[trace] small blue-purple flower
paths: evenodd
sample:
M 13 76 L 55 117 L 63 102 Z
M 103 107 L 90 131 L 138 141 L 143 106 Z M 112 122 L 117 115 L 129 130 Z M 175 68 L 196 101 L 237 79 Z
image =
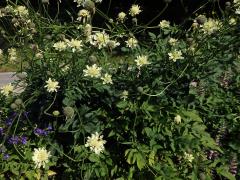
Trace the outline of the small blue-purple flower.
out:
M 0 136 L 4 135 L 3 134 L 3 129 L 4 128 L 0 127 Z
M 48 132 L 46 130 L 38 128 L 35 128 L 34 130 L 34 134 L 38 136 L 44 136 L 48 135 Z
M 20 138 L 20 140 L 21 144 L 26 145 L 27 143 L 27 137 L 23 136 Z
M 9 159 L 10 155 L 6 153 L 6 154 L 3 155 L 3 160 L 5 160 Z
M 16 136 L 12 136 L 8 141 L 9 144 L 14 144 L 14 145 L 18 144 L 19 140 L 20 139 Z

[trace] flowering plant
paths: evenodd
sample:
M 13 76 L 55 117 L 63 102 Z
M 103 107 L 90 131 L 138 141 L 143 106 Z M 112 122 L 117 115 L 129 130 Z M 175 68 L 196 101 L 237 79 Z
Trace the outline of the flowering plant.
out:
M 44 0 L 39 5 L 39 10 L 32 9 L 29 1 L 17 2 L 9 1 L 6 7 L 0 9 L 1 32 L 9 47 L 0 51 L 0 64 L 16 64 L 18 81 L 0 88 L 0 177 L 4 179 L 48 179 L 147 179 L 213 179 L 222 178 L 239 179 L 238 163 L 240 154 L 240 144 L 237 140 L 240 126 L 239 119 L 240 110 L 239 105 L 239 72 L 240 68 L 239 45 L 240 40 L 238 22 L 240 21 L 238 10 L 240 6 L 238 0 L 220 13 L 222 18 L 199 16 L 193 17 L 191 26 L 180 26 L 166 20 L 160 20 L 156 26 L 150 26 L 158 16 L 144 26 L 139 24 L 138 17 L 145 12 L 140 3 L 131 5 L 128 10 L 119 12 L 112 20 L 97 7 L 101 0 L 74 0 L 78 13 L 72 14 L 70 22 L 62 22 L 58 12 L 55 17 L 51 17 L 47 10 L 48 5 L 53 2 Z M 106 25 L 102 27 L 95 27 L 92 20 L 96 13 L 106 19 Z M 57 1 L 57 6 L 61 5 L 62 1 Z M 167 6 L 171 1 L 165 1 Z

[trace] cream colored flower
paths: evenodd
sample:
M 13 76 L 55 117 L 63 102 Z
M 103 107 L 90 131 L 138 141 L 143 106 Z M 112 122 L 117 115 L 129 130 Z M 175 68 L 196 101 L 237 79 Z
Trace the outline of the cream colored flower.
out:
M 96 64 L 91 65 L 93 66 L 88 66 L 87 64 L 86 69 L 83 70 L 84 74 L 84 76 L 88 76 L 97 78 L 101 76 L 101 70 L 102 68 L 97 66 Z
M 46 85 L 43 87 L 47 88 L 47 91 L 50 92 L 57 92 L 57 89 L 61 87 L 58 85 L 60 83 L 56 81 L 52 81 L 52 79 L 50 78 L 46 81 Z
M 126 42 L 125 40 L 127 47 L 132 48 L 133 48 L 137 47 L 138 43 L 138 40 L 136 38 L 133 37 L 129 38 Z
M 169 53 L 168 52 L 169 59 L 174 61 L 175 63 L 176 61 L 176 60 L 180 59 L 184 59 L 183 55 L 182 57 L 182 53 L 179 49 L 179 51 L 175 49 L 175 50 Z
M 240 15 L 240 7 L 239 7 L 235 10 L 235 14 L 236 14 Z
M 6 85 L 1 88 L 1 92 L 4 96 L 8 96 L 9 94 L 13 92 L 14 88 L 11 84 L 8 84 Z
M 170 26 L 170 22 L 166 20 L 162 20 L 159 24 L 160 28 L 165 29 L 165 28 L 169 28 Z
M 45 148 L 40 148 L 36 149 L 35 147 L 34 152 L 32 157 L 32 161 L 33 160 L 35 164 L 35 168 L 41 168 L 41 167 L 45 168 L 45 165 L 49 162 L 49 158 L 51 157 L 50 151 L 49 153 Z
M 82 45 L 83 47 L 82 42 L 81 40 L 71 39 L 71 41 L 68 40 L 66 41 L 68 46 L 71 48 L 72 48 L 73 53 L 74 52 L 83 50 L 82 49 Z
M 205 33 L 203 34 L 207 34 L 209 35 L 219 30 L 221 26 L 221 23 L 217 20 L 216 20 L 209 18 L 204 24 L 199 27 L 201 27 L 203 32 Z
M 78 12 L 78 16 L 77 20 L 80 21 L 82 21 L 84 23 L 88 21 L 90 17 L 90 12 L 88 10 L 84 9 L 83 9 Z
M 126 90 L 124 90 L 121 94 L 120 98 L 124 100 L 124 101 L 128 98 L 129 92 Z
M 129 14 L 133 17 L 141 13 L 139 12 L 142 12 L 142 9 L 141 11 L 140 6 L 133 4 L 130 9 L 129 12 Z
M 121 11 L 118 15 L 117 20 L 121 22 L 122 24 L 126 18 L 126 13 L 122 12 Z
M 90 36 L 90 44 L 91 44 L 98 47 L 98 49 L 100 49 L 107 46 L 107 45 L 109 41 L 110 40 L 109 35 L 104 32 L 96 32 L 95 34 Z
M 14 11 L 17 15 L 22 16 L 28 16 L 29 14 L 29 13 L 26 7 L 24 6 L 17 6 L 15 10 Z
M 176 115 L 174 119 L 174 121 L 176 124 L 180 124 L 181 122 L 181 116 L 180 115 Z
M 86 24 L 84 27 L 83 31 L 85 36 L 88 37 L 92 34 L 92 26 L 90 24 Z
M 107 46 L 109 49 L 113 49 L 120 45 L 120 43 L 114 40 L 109 40 L 107 44 Z
M 148 61 L 148 57 L 144 55 L 140 55 L 142 56 L 137 56 L 137 58 L 135 60 L 136 63 L 139 68 L 145 65 L 147 65 L 151 63 Z
M 77 3 L 77 7 L 82 6 L 84 4 L 85 0 L 75 0 L 73 1 Z
M 191 163 L 194 159 L 194 156 L 191 154 L 184 152 L 184 159 Z
M 237 23 L 235 18 L 231 18 L 229 21 L 229 24 L 232 25 L 236 25 L 236 23 Z
M 8 58 L 9 56 L 9 61 L 11 62 L 15 62 L 17 59 L 17 52 L 15 48 L 12 48 L 8 49 L 8 56 L 9 54 Z
M 90 150 L 94 152 L 98 155 L 105 149 L 104 146 L 105 143 L 106 145 L 106 141 L 104 140 L 103 139 L 103 135 L 99 135 L 98 131 L 97 133 L 96 131 L 95 134 L 92 134 L 91 137 L 87 137 L 87 141 L 85 145 L 85 147 L 90 147 Z
M 60 41 L 55 43 L 54 44 L 53 46 L 56 50 L 61 51 L 66 50 L 67 46 L 66 42 L 62 41 Z
M 106 72 L 102 78 L 101 76 L 101 80 L 103 80 L 103 84 L 113 84 L 112 80 L 112 76 L 107 73 Z
M 177 44 L 178 40 L 174 38 L 170 38 L 168 42 L 170 45 L 175 46 Z

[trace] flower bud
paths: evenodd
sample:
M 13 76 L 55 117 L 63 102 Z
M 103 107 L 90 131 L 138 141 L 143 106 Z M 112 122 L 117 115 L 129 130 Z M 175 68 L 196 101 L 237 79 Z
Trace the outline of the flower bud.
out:
M 14 110 L 18 108 L 18 105 L 14 103 L 13 102 L 10 106 L 10 108 Z
M 231 6 L 231 2 L 227 1 L 225 4 L 225 6 L 229 6 L 227 7 Z
M 204 24 L 207 20 L 207 18 L 203 15 L 199 15 L 196 19 L 197 23 L 202 24 Z
M 95 64 L 97 61 L 97 57 L 93 55 L 92 54 L 89 58 L 89 62 L 93 64 Z
M 139 86 L 138 88 L 137 86 L 137 91 L 141 93 L 143 92 L 143 87 Z
M 18 98 L 19 99 L 16 99 L 14 103 L 19 106 L 23 104 L 23 103 L 22 99 Z
M 94 14 L 95 14 L 96 8 L 95 7 L 95 3 L 94 2 L 90 0 L 86 0 L 83 5 L 83 7 Z
M 59 116 L 60 112 L 57 110 L 55 110 L 55 112 L 54 110 L 52 114 L 55 116 Z
M 68 106 L 66 107 L 64 107 L 63 112 L 67 119 L 70 118 L 72 118 L 74 115 L 74 109 L 72 107 Z

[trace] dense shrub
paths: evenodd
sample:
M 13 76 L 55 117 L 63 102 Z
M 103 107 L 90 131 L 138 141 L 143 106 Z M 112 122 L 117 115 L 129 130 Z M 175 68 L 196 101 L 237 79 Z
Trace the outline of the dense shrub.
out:
M 37 12 L 32 9 L 12 2 L 0 11 L 2 34 L 9 44 L 9 48 L 1 53 L 1 64 L 15 64 L 18 68 L 16 74 L 20 80 L 2 87 L 0 97 L 1 112 L 0 131 L 1 148 L 0 171 L 1 178 L 10 179 L 45 179 L 49 178 L 56 179 L 170 179 L 215 179 L 220 178 L 239 179 L 238 166 L 240 152 L 239 133 L 239 83 L 240 58 L 239 53 L 239 12 L 240 4 L 237 0 L 222 13 L 222 18 L 209 18 L 204 15 L 194 17 L 192 26 L 186 30 L 163 19 L 157 26 L 138 25 L 138 13 L 143 13 L 140 6 L 134 5 L 126 15 L 122 13 L 116 18 L 111 19 L 96 8 L 99 0 L 82 2 L 78 0 L 81 11 L 68 24 L 59 22 L 57 18 L 46 18 L 48 5 L 43 3 Z M 106 19 L 106 29 L 95 27 L 91 24 L 93 13 L 98 13 Z M 21 87 L 21 91 L 14 88 Z M 125 20 L 129 21 L 126 26 Z

